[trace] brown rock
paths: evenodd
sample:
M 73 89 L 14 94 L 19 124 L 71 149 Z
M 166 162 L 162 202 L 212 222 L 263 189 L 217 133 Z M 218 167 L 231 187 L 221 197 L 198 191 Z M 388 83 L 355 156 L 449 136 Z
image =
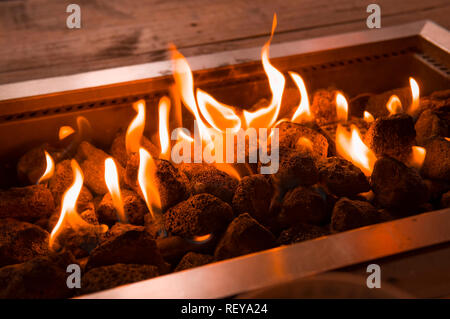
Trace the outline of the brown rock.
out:
M 376 118 L 387 116 L 389 115 L 389 111 L 386 107 L 387 102 L 392 95 L 396 95 L 400 100 L 402 104 L 403 109 L 406 110 L 409 105 L 411 105 L 412 99 L 411 91 L 410 87 L 403 87 L 405 88 L 400 88 L 392 90 L 379 94 L 371 96 L 368 101 L 366 110 L 372 114 Z
M 219 232 L 225 228 L 231 220 L 233 216 L 233 211 L 229 204 L 210 194 L 203 193 L 195 195 L 171 208 L 164 214 L 164 222 L 166 230 L 176 235 L 188 237 L 200 236 Z
M 111 146 L 110 152 L 113 157 L 119 162 L 122 167 L 126 167 L 129 156 L 128 157 L 126 150 L 125 139 L 126 131 L 121 131 L 115 137 Z M 159 148 L 150 142 L 144 135 L 141 140 L 141 146 L 147 150 L 153 158 L 158 158 L 160 154 Z
M 7 218 L 5 219 L 0 219 L 0 267 L 7 265 L 21 263 L 41 255 L 46 255 L 48 252 L 48 232 L 35 225 L 25 222 L 21 222 L 11 218 Z
M 322 89 L 318 89 L 320 90 L 315 91 L 313 97 L 311 106 L 311 110 L 318 124 L 321 125 L 337 121 L 336 104 L 336 96 L 337 90 Z
M 450 112 L 444 112 L 436 110 L 428 109 L 422 112 L 415 124 L 415 128 L 417 135 L 416 140 L 419 145 L 425 145 L 431 138 L 438 137 L 445 137 L 450 136 L 450 129 L 449 125 L 450 121 Z
M 271 248 L 275 246 L 275 238 L 272 233 L 250 216 L 250 215 L 246 213 L 238 216 L 231 222 L 222 238 L 216 248 L 214 256 L 218 260 L 235 257 Z
M 399 212 L 403 212 L 408 211 L 417 207 L 421 204 L 426 202 L 428 198 L 428 190 L 426 185 L 416 170 L 408 167 L 402 163 L 392 158 L 386 157 L 381 157 L 375 164 L 371 178 L 371 183 L 372 189 L 375 194 L 376 201 L 382 206 L 386 208 L 392 208 Z
M 53 253 L 46 256 L 40 256 L 20 264 L 12 265 L 0 268 L 0 299 L 15 299 L 19 298 L 23 299 L 62 298 L 67 298 L 71 296 L 73 291 L 68 288 L 66 282 L 68 273 L 66 271 L 68 265 L 77 263 L 70 253 L 65 252 L 57 254 Z
M 5 218 L 9 217 L 28 222 L 32 222 L 44 217 L 47 217 L 53 213 L 55 208 L 53 197 L 49 189 L 43 185 L 33 185 L 29 186 L 16 188 L 11 188 L 0 192 L 0 218 Z
M 370 190 L 370 186 L 368 181 L 363 172 L 349 161 L 338 157 L 330 157 L 318 163 L 319 173 L 321 183 L 323 183 L 331 193 L 341 197 L 346 196 L 350 197 Z
M 398 114 L 388 117 L 377 118 L 371 125 L 365 137 L 366 144 L 375 153 L 377 157 L 388 156 L 395 158 L 401 161 L 406 161 L 409 157 L 411 153 L 411 148 L 414 144 L 416 134 L 415 132 L 413 118 L 406 114 Z
M 282 232 L 276 241 L 280 245 L 287 245 L 296 243 L 328 235 L 330 232 L 326 228 L 314 225 L 304 224 L 299 224 L 283 231 Z
M 214 261 L 214 257 L 210 255 L 201 254 L 193 252 L 189 252 L 183 257 L 177 266 L 174 271 L 179 271 L 188 269 L 208 264 Z
M 95 268 L 88 271 L 82 278 L 82 282 L 80 294 L 86 294 L 113 288 L 119 286 L 152 278 L 158 276 L 159 272 L 157 267 L 152 265 L 132 264 L 121 264 L 117 264 Z
M 379 212 L 370 204 L 368 202 L 355 200 L 350 200 L 344 197 L 339 200 L 334 207 L 332 216 L 331 221 L 331 226 L 332 230 L 337 231 L 344 231 L 380 222 L 381 218 Z
M 441 208 L 450 208 L 450 191 L 446 192 L 446 193 L 442 195 L 440 205 L 441 203 Z
M 191 239 L 187 239 L 179 236 L 175 236 L 161 237 L 156 240 L 158 248 L 166 261 L 174 264 L 178 263 L 183 256 L 189 252 L 202 253 L 208 254 L 213 252 L 216 245 L 218 237 L 213 235 L 212 236 L 200 241 Z
M 46 144 L 33 148 L 26 152 L 19 160 L 17 164 L 17 171 L 18 177 L 21 182 L 25 184 L 36 184 L 39 179 L 44 173 L 47 167 L 45 153 L 43 152 L 47 151 L 52 157 L 54 161 L 57 160 L 60 155 L 54 148 L 47 144 Z
M 450 182 L 450 141 L 443 138 L 434 138 L 425 145 L 426 153 L 425 159 L 421 169 L 421 174 L 427 178 L 448 181 L 446 182 Z

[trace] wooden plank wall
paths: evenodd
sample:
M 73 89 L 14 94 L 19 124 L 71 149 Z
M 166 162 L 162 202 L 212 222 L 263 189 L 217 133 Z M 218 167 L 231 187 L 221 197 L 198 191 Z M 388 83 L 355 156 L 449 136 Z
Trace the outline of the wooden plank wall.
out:
M 425 19 L 430 19 L 445 27 L 450 29 L 450 1 L 446 0 L 301 0 L 246 0 L 75 0 L 71 1 L 51 0 L 0 0 L 0 83 L 6 83 L 113 67 L 149 62 L 168 58 L 166 50 L 169 43 L 173 43 L 187 56 L 246 47 L 262 46 L 270 32 L 273 13 L 278 14 L 278 26 L 273 42 L 280 42 L 366 29 L 367 5 L 375 2 L 381 6 L 382 27 Z M 66 29 L 66 6 L 70 3 L 77 3 L 81 6 L 82 20 L 82 29 Z

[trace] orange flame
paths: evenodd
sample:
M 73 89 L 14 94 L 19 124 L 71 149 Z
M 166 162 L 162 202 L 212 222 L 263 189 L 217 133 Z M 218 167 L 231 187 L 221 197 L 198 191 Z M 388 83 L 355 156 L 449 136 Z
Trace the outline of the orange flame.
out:
M 289 72 L 289 73 L 296 85 L 300 92 L 300 103 L 292 117 L 291 121 L 297 123 L 307 122 L 311 120 L 311 115 L 309 99 L 307 91 L 303 80 L 301 76 L 294 72 Z
M 145 100 L 140 100 L 132 104 L 133 108 L 137 113 L 137 114 L 128 127 L 125 138 L 126 150 L 128 154 L 134 153 L 138 152 L 143 134 L 145 126 Z
M 83 184 L 83 175 L 81 169 L 76 161 L 72 159 L 71 164 L 73 175 L 73 183 L 67 190 L 64 194 L 62 198 L 62 204 L 60 216 L 57 223 L 53 229 L 50 235 L 49 242 L 49 246 L 52 250 L 55 242 L 56 238 L 61 231 L 63 227 L 63 223 L 66 222 L 74 229 L 85 228 L 92 228 L 95 230 L 99 229 L 99 231 L 104 232 L 108 229 L 106 225 L 96 226 L 90 224 L 83 220 L 78 214 L 76 210 L 76 204 L 77 200 L 82 188 Z
M 390 115 L 393 115 L 404 112 L 403 111 L 402 105 L 401 101 L 397 95 L 392 95 L 389 99 L 386 105 L 386 107 L 390 113 Z
M 335 100 L 336 102 L 336 110 L 337 120 L 340 121 L 346 122 L 348 117 L 348 103 L 345 97 L 341 92 L 337 92 Z
M 45 171 L 42 176 L 41 176 L 37 182 L 37 184 L 41 184 L 40 183 L 49 179 L 53 176 L 55 165 L 54 167 L 54 162 L 52 158 L 47 151 L 44 151 L 46 160 L 46 167 Z
M 364 120 L 368 123 L 370 123 L 374 122 L 374 118 L 372 114 L 367 111 L 364 111 Z
M 139 148 L 139 159 L 138 180 L 139 186 L 141 190 L 145 200 L 147 207 L 151 214 L 152 218 L 154 218 L 155 214 L 154 210 L 161 210 L 161 203 L 158 189 L 155 182 L 156 180 L 156 174 L 157 168 L 155 163 L 151 155 L 143 148 Z
M 426 152 L 425 148 L 417 146 L 412 146 L 412 151 L 410 161 L 410 166 L 418 169 L 419 171 L 425 159 L 426 153 Z
M 212 233 L 209 234 L 201 236 L 195 236 L 195 237 L 191 239 L 191 241 L 198 244 L 202 244 L 207 242 L 213 237 Z
M 105 181 L 110 194 L 112 199 L 113 204 L 116 210 L 118 216 L 118 220 L 123 223 L 127 223 L 127 218 L 125 214 L 120 188 L 117 168 L 113 158 L 109 157 L 105 161 Z
M 263 46 L 261 57 L 264 70 L 268 78 L 270 87 L 272 94 L 272 98 L 269 106 L 257 110 L 253 112 L 245 111 L 243 113 L 247 127 L 262 128 L 271 128 L 276 121 L 280 111 L 281 104 L 285 83 L 285 79 L 282 73 L 275 68 L 269 61 L 269 48 L 277 23 L 276 14 L 274 16 L 271 35 L 269 41 Z
M 159 135 L 161 151 L 161 157 L 167 160 L 170 156 L 170 148 L 169 127 L 169 123 L 170 99 L 165 96 L 160 99 L 159 106 Z
M 364 143 L 361 138 L 358 128 L 354 125 L 351 126 L 351 133 L 346 130 L 342 125 L 338 125 L 336 133 L 336 147 L 337 151 L 341 156 L 350 161 L 356 166 L 360 168 L 364 173 L 365 175 L 369 176 L 371 173 L 376 160 L 376 156 Z
M 59 130 L 59 139 L 60 141 L 73 134 L 76 131 L 70 126 L 61 126 Z
M 305 137 L 301 137 L 297 140 L 297 144 L 306 147 L 309 151 L 313 151 L 313 144 L 311 140 Z
M 237 133 L 241 127 L 241 121 L 234 111 L 232 107 L 221 103 L 216 100 L 210 95 L 200 89 L 197 89 L 197 102 L 201 113 L 209 124 L 215 129 L 220 132 L 225 133 L 227 128 L 231 129 L 231 133 Z
M 409 113 L 414 113 L 417 109 L 419 107 L 420 101 L 419 102 L 420 96 L 420 90 L 418 84 L 414 78 L 410 77 L 409 80 L 411 89 L 412 97 L 412 102 L 411 106 L 409 110 Z

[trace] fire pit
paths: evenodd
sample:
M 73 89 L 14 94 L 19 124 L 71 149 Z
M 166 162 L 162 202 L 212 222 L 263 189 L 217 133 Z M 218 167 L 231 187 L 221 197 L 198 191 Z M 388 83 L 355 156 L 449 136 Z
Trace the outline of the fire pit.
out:
M 450 131 L 450 88 L 449 33 L 429 21 L 396 27 L 276 45 L 264 44 L 260 57 L 257 49 L 228 52 L 186 59 L 173 47 L 169 61 L 61 77 L 0 86 L 1 177 L 0 206 L 0 298 L 60 298 L 84 295 L 88 298 L 224 297 L 393 254 L 450 241 Z M 68 289 L 66 268 L 73 263 L 82 268 L 81 289 Z M 243 148 L 239 143 L 239 129 L 246 130 Z

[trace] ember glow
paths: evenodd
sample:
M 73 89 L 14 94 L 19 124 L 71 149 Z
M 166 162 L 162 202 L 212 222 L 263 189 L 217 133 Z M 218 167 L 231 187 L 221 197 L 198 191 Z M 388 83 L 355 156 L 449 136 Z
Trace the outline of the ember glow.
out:
M 425 148 L 417 146 L 412 146 L 412 151 L 410 160 L 409 165 L 419 170 L 422 166 L 425 159 L 426 153 L 426 152 Z
M 76 131 L 70 126 L 63 126 L 61 127 L 60 127 L 58 136 L 60 141 L 71 135 Z
M 61 212 L 57 223 L 50 234 L 49 243 L 49 247 L 53 249 L 57 237 L 65 226 L 69 226 L 75 230 L 82 228 L 90 228 L 96 232 L 106 232 L 108 228 L 104 225 L 98 226 L 92 225 L 83 220 L 77 212 L 76 204 L 83 185 L 83 175 L 81 169 L 76 161 L 77 160 L 71 160 L 71 166 L 73 173 L 73 183 L 64 194 L 62 198 Z
M 415 112 L 418 108 L 420 103 L 420 90 L 418 84 L 414 78 L 410 77 L 409 80 L 410 85 L 411 89 L 412 99 L 412 103 L 408 111 L 411 114 Z
M 145 126 L 145 109 L 146 105 L 144 100 L 140 100 L 132 104 L 133 108 L 137 113 L 137 114 L 128 127 L 126 134 L 125 141 L 126 149 L 128 154 L 134 153 L 138 152 L 143 134 Z
M 372 123 L 374 120 L 374 118 L 372 114 L 367 111 L 364 111 L 364 120 L 368 123 Z
M 245 111 L 243 113 L 247 127 L 262 128 L 271 128 L 276 121 L 279 114 L 285 85 L 285 79 L 282 73 L 275 68 L 269 61 L 269 48 L 277 22 L 276 16 L 275 14 L 273 21 L 271 36 L 267 43 L 263 46 L 261 57 L 264 70 L 268 78 L 270 87 L 272 94 L 272 98 L 269 106 L 261 108 L 253 112 Z
M 45 171 L 42 176 L 41 176 L 37 182 L 37 184 L 41 184 L 40 183 L 49 179 L 53 176 L 55 166 L 52 158 L 47 151 L 44 151 L 45 156 L 46 160 L 46 167 Z
M 297 141 L 297 145 L 301 145 L 305 147 L 309 150 L 312 151 L 313 149 L 313 144 L 310 139 L 309 139 L 305 137 L 300 137 Z
M 116 165 L 113 158 L 110 157 L 105 160 L 105 181 L 110 194 L 112 199 L 113 204 L 116 210 L 118 216 L 118 220 L 123 223 L 127 223 L 127 217 L 125 214 L 119 183 L 118 173 Z
M 397 95 L 392 95 L 389 99 L 386 105 L 387 110 L 389 111 L 390 115 L 393 115 L 398 114 L 403 112 L 402 104 L 401 101 Z
M 294 72 L 289 72 L 289 73 L 299 90 L 300 96 L 300 101 L 299 105 L 293 115 L 291 121 L 297 123 L 307 122 L 311 120 L 312 115 L 311 115 L 309 99 L 307 90 L 303 80 L 301 76 Z
M 208 234 L 206 235 L 200 236 L 196 236 L 190 240 L 193 241 L 191 242 L 198 244 L 202 244 L 208 242 L 213 236 L 212 234 Z
M 339 121 L 346 122 L 348 118 L 348 104 L 347 100 L 344 95 L 340 92 L 338 92 L 335 99 L 336 103 L 336 110 L 337 120 Z
M 170 100 L 168 97 L 164 96 L 159 103 L 159 136 L 161 152 L 161 157 L 165 159 L 169 159 L 170 155 L 170 150 L 169 127 L 169 122 Z
M 371 175 L 376 159 L 375 155 L 364 143 L 361 138 L 358 128 L 354 125 L 351 126 L 351 132 L 348 132 L 342 125 L 338 125 L 336 133 L 336 147 L 337 151 L 341 156 L 350 161 L 356 166 L 360 168 L 363 172 L 367 176 Z
M 152 218 L 156 217 L 155 216 L 155 211 L 159 211 L 161 208 L 161 203 L 158 189 L 156 185 L 156 165 L 151 155 L 143 148 L 139 148 L 139 159 L 138 180 L 139 186 L 141 190 L 145 200 L 147 207 L 151 214 Z

